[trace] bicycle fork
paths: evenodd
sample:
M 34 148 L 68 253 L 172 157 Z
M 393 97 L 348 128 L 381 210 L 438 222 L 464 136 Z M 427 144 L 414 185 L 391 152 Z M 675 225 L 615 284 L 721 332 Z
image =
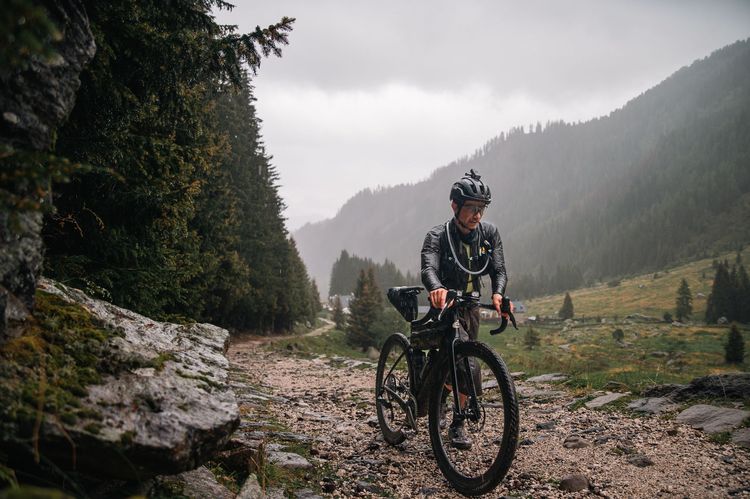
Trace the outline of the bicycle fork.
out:
M 476 423 L 480 418 L 480 411 L 474 379 L 473 373 L 468 358 L 463 358 L 464 367 L 464 371 L 468 380 L 467 385 L 469 394 L 463 394 L 468 398 L 466 407 L 462 407 L 458 379 L 458 368 L 456 360 L 455 349 L 456 344 L 460 341 L 459 330 L 460 324 L 457 318 L 453 323 L 454 337 L 450 344 L 449 350 L 451 362 L 451 369 L 452 389 L 454 400 L 454 422 L 463 422 L 466 418 Z

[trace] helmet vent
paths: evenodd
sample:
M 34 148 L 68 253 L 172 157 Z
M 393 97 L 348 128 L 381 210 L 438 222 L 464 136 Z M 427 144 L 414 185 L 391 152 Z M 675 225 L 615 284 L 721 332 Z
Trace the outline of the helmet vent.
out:
M 456 202 L 460 206 L 468 199 L 482 202 L 486 205 L 491 202 L 491 192 L 489 187 L 482 182 L 480 174 L 472 168 L 469 172 L 465 173 L 461 179 L 452 185 L 450 199 Z

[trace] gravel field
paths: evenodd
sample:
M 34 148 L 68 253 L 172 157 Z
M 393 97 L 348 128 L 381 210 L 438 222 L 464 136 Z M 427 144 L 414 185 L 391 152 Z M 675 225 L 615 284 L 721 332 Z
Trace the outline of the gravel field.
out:
M 700 431 L 676 422 L 668 416 L 633 416 L 611 411 L 584 408 L 568 409 L 574 398 L 558 385 L 534 384 L 516 381 L 520 397 L 521 423 L 520 442 L 513 465 L 504 481 L 488 497 L 582 497 L 590 495 L 623 498 L 682 497 L 750 497 L 750 452 L 731 443 L 717 444 Z M 388 446 L 381 438 L 375 418 L 374 397 L 375 366 L 327 358 L 304 359 L 265 350 L 261 341 L 246 340 L 233 342 L 228 355 L 233 365 L 256 390 L 276 396 L 265 406 L 253 404 L 241 408 L 247 419 L 275 418 L 293 432 L 313 438 L 311 462 L 331 475 L 332 480 L 326 480 L 322 495 L 337 497 L 365 496 L 382 497 L 460 497 L 444 479 L 431 455 L 426 418 L 422 418 L 419 434 L 397 447 Z M 573 493 L 561 490 L 561 482 L 567 483 L 575 473 L 584 481 L 584 489 Z

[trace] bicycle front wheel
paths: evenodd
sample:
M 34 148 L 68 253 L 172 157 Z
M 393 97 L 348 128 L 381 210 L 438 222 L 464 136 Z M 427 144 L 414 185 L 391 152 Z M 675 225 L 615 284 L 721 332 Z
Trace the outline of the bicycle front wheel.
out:
M 384 437 L 385 441 L 392 445 L 396 445 L 404 441 L 411 426 L 414 416 L 412 405 L 411 383 L 410 374 L 409 340 L 402 333 L 394 333 L 386 341 L 381 350 L 376 375 L 376 409 L 379 425 Z
M 430 396 L 429 426 L 432 448 L 440 469 L 451 484 L 464 495 L 481 495 L 494 489 L 507 473 L 514 456 L 518 440 L 519 422 L 518 407 L 513 381 L 502 359 L 485 344 L 477 342 L 464 342 L 456 345 L 455 350 L 458 382 L 459 403 L 467 417 L 463 420 L 456 416 L 450 364 L 450 359 L 446 359 L 442 364 Z M 476 404 L 472 400 L 471 393 L 476 395 Z

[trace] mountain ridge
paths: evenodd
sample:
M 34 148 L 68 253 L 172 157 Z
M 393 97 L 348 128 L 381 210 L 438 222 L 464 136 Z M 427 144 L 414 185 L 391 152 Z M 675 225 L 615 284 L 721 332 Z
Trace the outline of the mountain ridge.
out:
M 748 160 L 750 97 L 750 39 L 720 49 L 686 66 L 605 116 L 579 123 L 551 122 L 527 132 L 520 126 L 489 140 L 474 153 L 435 170 L 428 178 L 418 183 L 361 191 L 348 200 L 334 218 L 304 226 L 294 233 L 302 255 L 312 273 L 325 287 L 333 261 L 342 249 L 379 261 L 389 258 L 403 271 L 418 271 L 421 240 L 429 228 L 451 217 L 447 194 L 453 181 L 470 168 L 478 169 L 493 189 L 494 200 L 485 218 L 500 226 L 511 276 L 529 275 L 562 264 L 580 266 L 588 280 L 642 270 L 750 240 L 749 230 L 740 221 L 750 211 Z M 664 231 L 666 227 L 683 250 L 672 246 L 651 229 L 655 222 Z M 712 217 L 725 215 L 739 223 L 718 231 Z M 691 215 L 690 219 L 676 215 L 683 210 Z M 643 256 L 654 251 L 653 260 Z M 692 152 L 683 155 L 681 147 Z

